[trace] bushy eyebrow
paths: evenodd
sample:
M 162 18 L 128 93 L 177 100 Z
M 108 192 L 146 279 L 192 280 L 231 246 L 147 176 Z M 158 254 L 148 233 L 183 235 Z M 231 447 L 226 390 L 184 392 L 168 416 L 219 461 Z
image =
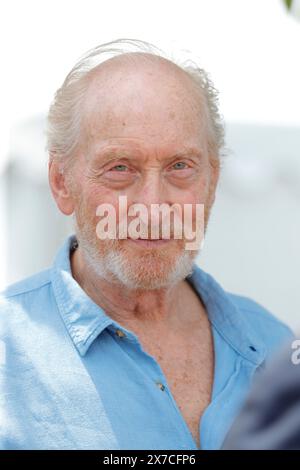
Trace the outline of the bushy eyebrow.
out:
M 189 156 L 203 157 L 203 150 L 199 148 L 191 147 L 190 148 L 186 148 L 186 149 L 182 151 L 177 153 L 171 157 L 170 158 L 170 159 L 181 158 Z
M 96 158 L 97 162 L 102 161 L 100 162 L 105 164 L 105 163 L 117 160 L 124 159 L 128 159 L 126 160 L 132 159 L 132 155 L 131 155 L 128 153 L 126 153 L 118 151 L 110 151 L 109 153 L 105 152 L 101 152 L 96 155 Z

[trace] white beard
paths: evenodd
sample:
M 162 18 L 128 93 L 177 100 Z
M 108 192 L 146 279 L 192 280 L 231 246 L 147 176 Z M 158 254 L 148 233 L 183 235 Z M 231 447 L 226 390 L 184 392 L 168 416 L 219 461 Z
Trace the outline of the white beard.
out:
M 76 236 L 86 262 L 96 275 L 110 282 L 118 284 L 123 284 L 126 288 L 133 289 L 154 290 L 169 287 L 180 282 L 193 272 L 193 264 L 198 252 L 189 250 L 183 250 L 172 263 L 161 253 L 153 253 L 150 251 L 141 252 L 141 256 L 129 258 L 129 253 L 123 250 L 111 240 L 102 241 L 110 244 L 111 249 L 104 254 L 100 254 L 96 242 L 96 236 L 89 229 L 81 231 L 76 223 Z

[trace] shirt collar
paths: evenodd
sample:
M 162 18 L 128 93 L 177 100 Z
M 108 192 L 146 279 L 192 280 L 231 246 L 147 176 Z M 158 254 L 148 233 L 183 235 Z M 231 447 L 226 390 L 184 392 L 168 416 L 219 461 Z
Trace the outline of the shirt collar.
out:
M 70 251 L 71 247 L 76 240 L 75 234 L 67 238 L 65 242 L 58 252 L 56 256 L 51 274 L 52 285 L 58 308 L 68 331 L 76 347 L 81 355 L 84 356 L 95 338 L 108 326 L 116 323 L 106 314 L 102 308 L 93 302 L 72 276 L 70 260 Z
M 258 336 L 252 325 L 246 318 L 244 313 L 231 299 L 229 295 L 216 281 L 213 277 L 194 264 L 193 273 L 186 278 L 194 288 L 201 298 L 206 308 L 210 322 L 227 343 L 238 353 L 246 359 L 257 365 L 261 364 L 266 356 L 266 346 Z
M 70 235 L 57 253 L 51 273 L 52 285 L 58 308 L 68 331 L 79 353 L 84 356 L 92 343 L 102 332 L 105 328 L 111 325 L 121 329 L 126 330 L 106 314 L 103 309 L 92 301 L 72 276 L 70 261 L 70 249 L 76 241 L 75 235 Z M 241 311 L 232 301 L 229 296 L 213 278 L 193 263 L 193 273 L 186 278 L 202 300 L 206 308 L 210 322 L 223 338 L 238 353 L 251 362 L 258 365 L 264 360 L 266 353 L 265 347 Z

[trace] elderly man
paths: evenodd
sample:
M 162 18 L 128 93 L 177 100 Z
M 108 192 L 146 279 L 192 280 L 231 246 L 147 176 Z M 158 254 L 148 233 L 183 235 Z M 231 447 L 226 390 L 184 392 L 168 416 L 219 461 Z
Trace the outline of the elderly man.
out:
M 51 268 L 7 288 L 1 299 L 1 342 L 5 356 L 1 370 L 1 402 L 0 448 L 10 449 L 218 449 L 243 402 L 254 375 L 272 351 L 291 335 L 290 330 L 254 301 L 225 292 L 217 282 L 194 263 L 199 249 L 187 250 L 184 238 L 169 237 L 157 236 L 102 238 L 98 235 L 99 205 L 110 204 L 118 215 L 120 197 L 126 197 L 128 206 L 138 203 L 149 209 L 152 204 L 204 206 L 204 231 L 213 204 L 219 175 L 223 130 L 217 107 L 216 92 L 204 71 L 191 64 L 181 66 L 165 57 L 155 48 L 140 41 L 121 40 L 96 47 L 81 59 L 67 76 L 50 109 L 48 134 L 50 186 L 59 210 L 67 216 L 74 215 L 75 232 L 60 249 Z M 192 225 L 198 220 L 193 209 Z

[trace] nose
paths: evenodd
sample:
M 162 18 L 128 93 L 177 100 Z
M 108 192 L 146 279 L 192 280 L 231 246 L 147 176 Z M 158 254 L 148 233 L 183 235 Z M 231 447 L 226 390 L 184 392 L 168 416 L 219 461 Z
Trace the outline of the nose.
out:
M 144 204 L 147 208 L 151 209 L 151 204 L 156 204 L 169 203 L 168 198 L 166 185 L 163 181 L 159 170 L 149 170 L 141 182 L 140 186 L 136 190 L 133 199 L 135 203 L 140 203 Z
M 168 216 L 164 215 L 158 210 L 154 209 L 153 205 L 156 205 L 156 208 L 162 204 L 171 206 L 172 205 L 168 188 L 158 170 L 150 170 L 144 178 L 139 187 L 135 189 L 135 193 L 131 204 L 141 204 L 145 207 L 146 211 L 139 212 L 139 218 L 143 226 L 143 230 L 148 233 L 147 237 L 150 237 L 150 227 L 154 234 L 155 232 L 154 239 L 157 236 L 162 237 L 164 224 L 170 224 Z

